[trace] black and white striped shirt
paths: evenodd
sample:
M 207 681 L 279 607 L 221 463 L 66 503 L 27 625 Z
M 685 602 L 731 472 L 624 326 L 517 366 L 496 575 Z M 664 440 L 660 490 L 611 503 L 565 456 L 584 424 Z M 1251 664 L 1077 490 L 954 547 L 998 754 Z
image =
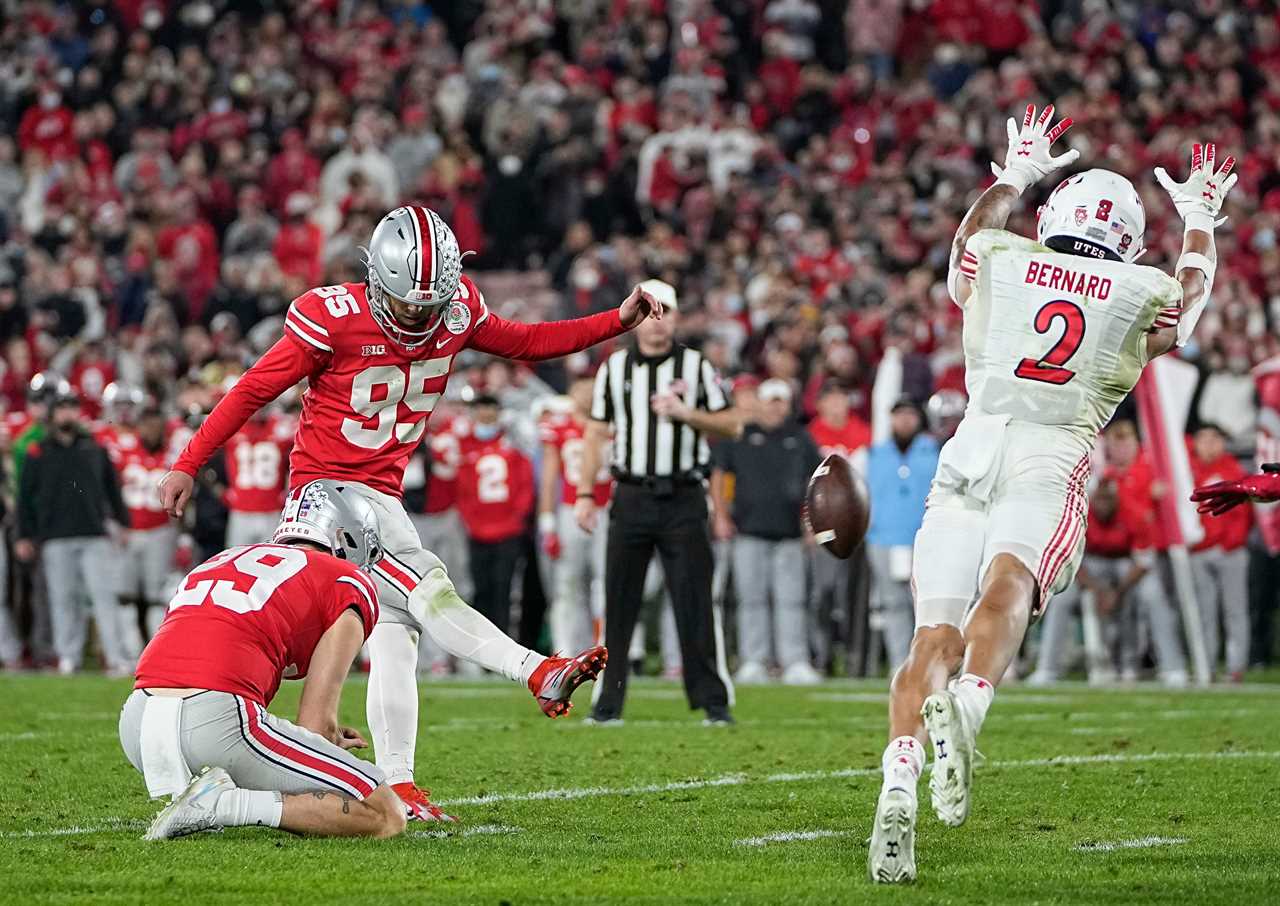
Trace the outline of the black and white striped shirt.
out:
M 724 410 L 729 406 L 714 369 L 699 351 L 675 344 L 666 356 L 648 358 L 631 349 L 616 351 L 601 365 L 596 375 L 591 413 L 592 419 L 611 423 L 614 428 L 612 463 L 615 473 L 630 477 L 662 477 L 704 475 L 710 469 L 710 452 L 706 439 L 692 427 L 654 414 L 649 404 L 652 395 L 683 387 L 680 393 L 687 407 L 713 412 Z

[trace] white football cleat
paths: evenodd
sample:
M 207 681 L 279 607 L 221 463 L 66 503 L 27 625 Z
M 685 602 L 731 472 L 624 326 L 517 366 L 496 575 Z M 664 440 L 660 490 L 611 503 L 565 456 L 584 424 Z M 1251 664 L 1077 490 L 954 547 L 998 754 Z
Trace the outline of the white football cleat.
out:
M 218 800 L 225 792 L 236 789 L 235 784 L 225 770 L 219 767 L 207 767 L 191 781 L 185 789 L 166 807 L 155 818 L 144 836 L 144 840 L 153 841 L 175 838 L 204 831 L 219 830 L 215 814 L 215 807 Z
M 954 693 L 947 689 L 931 695 L 926 699 L 921 712 L 933 747 L 934 757 L 930 781 L 931 800 L 936 816 L 946 825 L 957 827 L 964 823 L 969 812 L 975 741 L 963 711 Z
M 882 790 L 878 800 L 868 852 L 868 876 L 873 883 L 901 883 L 915 880 L 914 835 L 918 801 L 911 791 L 898 787 L 890 787 Z

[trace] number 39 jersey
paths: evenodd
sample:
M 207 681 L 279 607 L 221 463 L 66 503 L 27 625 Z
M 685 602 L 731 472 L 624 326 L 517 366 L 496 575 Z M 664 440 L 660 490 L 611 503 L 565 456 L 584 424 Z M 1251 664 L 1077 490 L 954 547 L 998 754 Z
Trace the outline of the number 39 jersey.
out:
M 970 410 L 1033 423 L 1069 428 L 1090 444 L 1138 380 L 1147 361 L 1146 336 L 1157 318 L 1181 307 L 1181 285 L 1157 268 L 1057 253 L 1029 239 L 1001 230 L 983 230 L 969 239 L 960 268 L 973 287 L 965 307 L 963 337 Z
M 321 551 L 286 545 L 262 544 L 229 549 L 202 564 L 185 577 L 158 631 L 141 655 L 136 672 L 135 688 L 201 688 L 241 695 L 265 706 L 273 699 L 283 678 L 305 678 L 314 649 L 323 635 L 349 607 L 361 617 L 366 639 L 378 619 L 376 589 L 368 577 L 351 564 Z

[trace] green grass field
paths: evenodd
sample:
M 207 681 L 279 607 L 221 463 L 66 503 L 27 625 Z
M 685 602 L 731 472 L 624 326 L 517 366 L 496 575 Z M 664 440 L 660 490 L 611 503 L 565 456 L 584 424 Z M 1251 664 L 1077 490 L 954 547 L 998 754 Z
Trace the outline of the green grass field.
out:
M 1266 903 L 1280 900 L 1280 684 L 1180 693 L 1152 688 L 1098 691 L 1074 685 L 1047 691 L 1009 688 L 998 695 L 979 744 L 989 760 L 977 773 L 973 813 L 963 829 L 946 829 L 934 819 L 922 784 L 917 884 L 903 888 L 872 887 L 865 879 L 865 856 L 884 738 L 884 682 L 835 683 L 815 689 L 747 688 L 739 690 L 738 727 L 705 730 L 672 684 L 639 682 L 622 727 L 591 727 L 575 716 L 554 723 L 542 717 L 525 691 L 502 683 L 424 683 L 418 775 L 463 823 L 447 833 L 420 824 L 391 842 L 304 840 L 277 832 L 239 829 L 161 844 L 142 843 L 141 832 L 156 809 L 117 745 L 116 717 L 130 683 L 90 677 L 8 676 L 0 679 L 0 900 L 6 903 L 114 902 L 359 903 L 917 903 Z M 343 720 L 364 727 L 364 683 L 353 680 L 345 694 Z M 287 683 L 273 710 L 292 718 L 298 690 Z

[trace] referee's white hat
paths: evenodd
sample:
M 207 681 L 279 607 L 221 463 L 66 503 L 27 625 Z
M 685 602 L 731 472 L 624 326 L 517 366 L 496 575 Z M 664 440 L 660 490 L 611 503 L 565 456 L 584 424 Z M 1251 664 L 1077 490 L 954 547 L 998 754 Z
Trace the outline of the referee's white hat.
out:
M 655 278 L 643 281 L 639 284 L 639 288 L 647 293 L 666 309 L 674 311 L 678 311 L 677 295 L 674 287 L 664 281 Z

